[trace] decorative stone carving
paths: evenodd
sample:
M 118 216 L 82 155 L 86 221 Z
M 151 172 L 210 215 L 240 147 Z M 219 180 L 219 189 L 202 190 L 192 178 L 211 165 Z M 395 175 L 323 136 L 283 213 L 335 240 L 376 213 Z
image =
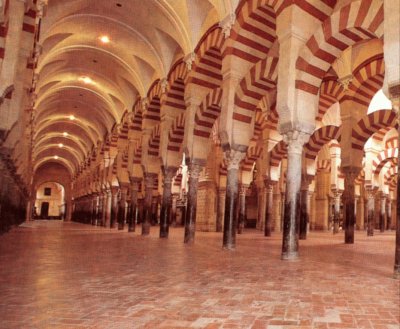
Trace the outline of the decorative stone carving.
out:
M 246 155 L 246 153 L 234 150 L 229 150 L 224 152 L 224 158 L 227 162 L 227 169 L 228 171 L 231 169 L 239 169 L 240 163 L 244 158 Z
M 236 18 L 236 17 L 235 13 L 229 13 L 225 18 L 220 21 L 219 26 L 221 27 L 224 34 L 225 38 L 228 38 L 230 35 L 231 30 L 235 22 Z
M 301 154 L 303 149 L 304 144 L 308 142 L 310 135 L 304 132 L 299 131 L 295 130 L 291 130 L 293 131 L 288 131 L 284 136 L 284 140 L 288 145 L 288 153 L 294 153 Z
M 191 71 L 193 62 L 195 61 L 195 56 L 196 56 L 194 52 L 193 52 L 191 53 L 190 53 L 186 56 L 184 58 L 184 62 L 186 63 L 188 71 Z
M 161 88 L 162 93 L 164 94 L 167 92 L 169 85 L 168 87 L 168 82 L 167 78 L 162 78 L 160 82 Z
M 143 111 L 147 110 L 147 109 L 149 105 L 149 101 L 148 97 L 145 97 L 141 99 L 141 104 Z
M 347 91 L 348 90 L 353 78 L 353 75 L 347 75 L 337 80 L 340 85 Z

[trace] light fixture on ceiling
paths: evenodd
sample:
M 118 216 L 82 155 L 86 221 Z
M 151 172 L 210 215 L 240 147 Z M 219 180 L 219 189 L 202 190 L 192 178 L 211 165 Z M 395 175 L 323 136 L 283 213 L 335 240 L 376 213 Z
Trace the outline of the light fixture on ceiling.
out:
M 59 149 L 60 148 L 64 147 L 64 144 L 60 143 L 58 145 Z
M 110 40 L 109 36 L 105 35 L 103 35 L 99 37 L 100 41 L 105 44 L 109 43 L 110 41 Z
M 86 84 L 93 84 L 93 80 L 89 77 L 85 76 L 83 76 L 79 78 L 79 81 L 81 81 L 85 83 Z
M 69 115 L 69 120 L 73 121 L 74 120 L 77 118 L 73 115 Z
M 63 132 L 63 136 L 66 137 L 68 136 L 68 133 L 67 132 Z
M 59 158 L 56 154 L 54 157 L 55 161 L 56 160 Z

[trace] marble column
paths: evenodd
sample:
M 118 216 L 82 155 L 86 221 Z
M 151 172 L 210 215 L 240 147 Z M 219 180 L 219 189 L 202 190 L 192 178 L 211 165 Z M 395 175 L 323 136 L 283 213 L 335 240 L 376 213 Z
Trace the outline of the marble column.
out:
M 111 217 L 111 222 L 110 226 L 111 228 L 115 228 L 117 227 L 118 211 L 118 203 L 119 187 L 113 187 L 111 188 L 112 196 Z
M 216 231 L 218 232 L 222 232 L 223 228 L 223 221 L 225 209 L 225 204 L 226 188 L 219 188 L 218 191 L 218 207 L 217 212 Z
M 373 189 L 369 187 L 365 189 L 367 197 L 367 236 L 372 236 L 374 235 L 375 221 L 375 202 L 374 191 Z
M 172 197 L 171 213 L 170 218 L 171 225 L 172 227 L 176 227 L 177 223 L 176 219 L 177 213 L 177 206 L 178 194 L 173 194 Z
M 384 232 L 385 231 L 386 219 L 386 196 L 382 192 L 380 201 L 381 201 L 380 214 L 379 221 L 380 219 L 379 225 L 380 223 L 380 232 Z
M 273 187 L 276 183 L 276 182 L 269 179 L 265 179 L 264 182 L 266 190 L 266 202 L 265 217 L 264 232 L 264 236 L 271 236 L 271 231 L 273 211 Z
M 160 218 L 160 238 L 168 238 L 169 232 L 170 215 L 171 211 L 172 203 L 172 180 L 175 175 L 178 169 L 174 167 L 167 167 L 163 169 L 163 189 L 162 202 Z
M 144 177 L 145 187 L 145 188 L 144 211 L 142 225 L 142 235 L 146 236 L 150 234 L 151 221 L 152 213 L 152 206 L 153 192 L 154 186 L 157 176 L 157 174 L 153 173 L 145 173 Z
M 122 185 L 120 191 L 120 199 L 118 205 L 118 230 L 123 230 L 125 225 L 126 215 L 126 203 L 128 190 L 128 186 L 126 185 Z
M 135 177 L 131 177 L 130 180 L 130 216 L 128 219 L 128 232 L 135 232 L 136 228 L 136 224 L 138 209 L 137 202 L 138 204 L 138 194 L 140 182 L 140 178 Z
M 197 203 L 197 198 L 198 184 L 199 176 L 203 168 L 200 164 L 194 163 L 193 162 L 188 165 L 189 175 L 188 182 L 187 205 L 185 216 L 185 228 L 184 243 L 190 244 L 194 242 L 195 234 L 196 217 Z
M 242 234 L 243 233 L 246 216 L 246 193 L 248 186 L 249 185 L 241 184 L 239 194 L 239 205 L 238 224 L 238 234 Z
M 296 131 L 291 131 L 284 137 L 288 144 L 288 161 L 286 181 L 286 193 L 284 210 L 282 250 L 281 259 L 284 260 L 296 260 L 298 257 L 298 248 L 300 216 L 300 196 L 302 167 L 302 153 L 304 143 L 309 139 L 309 135 Z
M 334 190 L 333 193 L 334 197 L 333 221 L 333 234 L 335 234 L 339 233 L 340 221 L 340 213 L 341 197 L 342 193 L 338 190 Z
M 107 210 L 107 199 L 108 197 L 107 190 L 103 190 L 102 195 L 103 195 L 103 199 L 102 210 L 101 222 L 100 224 L 105 227 Z
M 349 166 L 347 167 L 343 167 L 342 170 L 345 176 L 344 181 L 343 203 L 344 205 L 344 219 L 345 241 L 346 244 L 354 244 L 355 216 L 355 184 L 354 182 L 360 172 L 361 168 L 353 166 Z
M 388 202 L 386 204 L 387 208 L 386 211 L 387 215 L 386 228 L 387 230 L 391 230 L 391 215 L 392 217 L 391 208 L 391 203 L 390 194 L 388 197 Z
M 245 153 L 233 150 L 231 150 L 224 153 L 225 158 L 227 162 L 227 183 L 226 192 L 225 209 L 224 218 L 223 241 L 223 249 L 234 250 L 236 246 L 236 237 L 237 217 L 235 216 L 238 198 L 239 171 L 239 167 L 241 160 L 245 157 Z
M 307 236 L 307 232 L 309 220 L 309 185 L 311 181 L 311 177 L 309 177 L 306 175 L 302 175 L 301 181 L 300 204 L 300 220 L 299 235 L 299 239 L 304 240 L 306 240 Z
M 104 196 L 102 192 L 99 192 L 97 198 L 97 205 L 96 210 L 97 212 L 95 218 L 96 216 L 96 226 L 102 225 L 103 212 L 104 200 Z
M 105 212 L 105 217 L 104 226 L 108 228 L 110 228 L 111 224 L 111 216 L 112 198 L 112 194 L 110 189 L 107 189 L 105 193 L 106 193 Z
M 98 218 L 97 220 L 98 209 L 99 199 L 99 195 L 98 193 L 94 193 L 90 196 L 91 202 L 91 225 L 96 225 Z

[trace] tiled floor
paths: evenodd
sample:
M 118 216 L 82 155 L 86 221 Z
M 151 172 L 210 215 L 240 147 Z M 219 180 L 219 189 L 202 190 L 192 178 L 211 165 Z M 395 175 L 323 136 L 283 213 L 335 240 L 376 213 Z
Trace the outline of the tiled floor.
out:
M 344 245 L 342 233 L 334 237 L 328 233 L 310 233 L 308 241 L 301 241 L 301 260 L 296 262 L 284 262 L 280 260 L 281 237 L 278 233 L 267 239 L 258 231 L 247 231 L 237 239 L 237 249 L 234 253 L 221 249 L 221 234 L 197 232 L 194 246 L 183 245 L 183 230 L 179 228 L 171 229 L 169 240 L 158 239 L 158 228 L 152 227 L 152 236 L 142 237 L 137 233 L 120 232 L 73 223 L 49 222 L 34 222 L 0 237 L 0 328 L 233 328 L 381 328 L 392 329 L 399 328 L 400 318 L 399 281 L 392 279 L 394 252 L 394 232 L 376 233 L 374 237 L 367 238 L 365 232 L 357 232 L 355 245 Z

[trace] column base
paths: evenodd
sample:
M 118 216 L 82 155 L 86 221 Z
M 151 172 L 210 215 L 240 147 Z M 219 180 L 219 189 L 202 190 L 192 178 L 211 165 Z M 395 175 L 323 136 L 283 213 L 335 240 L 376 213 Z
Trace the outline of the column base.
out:
M 135 232 L 135 227 L 128 227 L 128 232 Z
M 393 278 L 399 280 L 400 280 L 400 265 L 395 265 L 394 268 Z
M 281 254 L 281 260 L 290 261 L 294 261 L 299 260 L 299 255 L 297 251 L 293 251 L 295 252 L 285 252 Z
M 222 246 L 223 250 L 234 251 L 236 250 L 236 246 L 232 244 L 227 244 Z
M 141 235 L 144 236 L 146 236 L 150 234 L 150 225 L 151 227 L 150 223 L 143 223 L 142 227 L 142 231 Z

